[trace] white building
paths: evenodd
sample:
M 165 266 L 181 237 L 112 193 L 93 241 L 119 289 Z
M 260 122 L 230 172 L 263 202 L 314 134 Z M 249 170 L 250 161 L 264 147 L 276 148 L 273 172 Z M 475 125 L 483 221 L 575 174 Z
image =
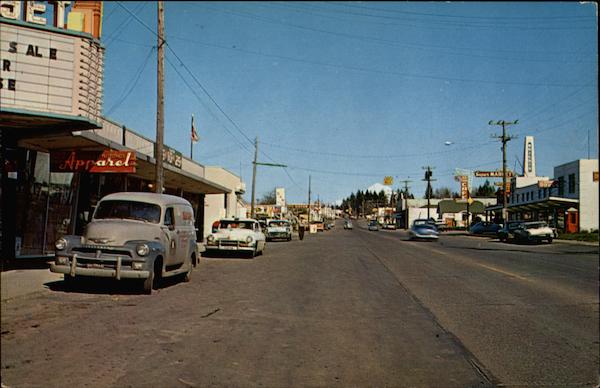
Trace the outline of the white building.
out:
M 557 182 L 557 193 L 560 197 L 577 200 L 579 205 L 578 210 L 579 229 L 583 231 L 598 230 L 599 226 L 599 190 L 598 175 L 599 167 L 597 159 L 581 159 L 554 167 L 554 178 Z
M 229 189 L 228 193 L 222 194 L 208 194 L 205 196 L 204 219 L 204 237 L 211 233 L 213 223 L 221 218 L 232 217 L 246 218 L 247 212 L 246 208 L 241 198 L 245 191 L 245 183 L 236 175 L 221 167 L 207 166 L 205 169 L 205 178 L 220 185 Z
M 510 220 L 543 220 L 564 231 L 571 232 L 597 230 L 599 214 L 598 209 L 599 193 L 598 182 L 598 159 L 580 159 L 554 167 L 554 177 L 551 179 L 547 177 L 516 177 L 511 180 L 513 189 L 508 198 L 507 208 Z M 489 208 L 487 210 L 495 211 L 498 206 L 493 209 Z

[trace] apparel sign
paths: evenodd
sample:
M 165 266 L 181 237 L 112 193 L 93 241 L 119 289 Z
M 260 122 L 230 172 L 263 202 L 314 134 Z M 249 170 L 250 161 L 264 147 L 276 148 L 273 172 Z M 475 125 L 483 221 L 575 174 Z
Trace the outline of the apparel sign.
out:
M 92 173 L 136 173 L 136 155 L 134 151 L 104 150 L 102 153 L 86 151 L 56 152 L 51 152 L 50 165 L 51 172 L 81 172 L 86 171 Z

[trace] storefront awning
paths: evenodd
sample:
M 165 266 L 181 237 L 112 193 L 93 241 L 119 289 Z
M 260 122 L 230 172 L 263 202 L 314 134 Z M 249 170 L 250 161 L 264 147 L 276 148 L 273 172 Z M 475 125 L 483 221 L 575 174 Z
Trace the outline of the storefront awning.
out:
M 45 135 L 19 140 L 19 146 L 44 152 L 81 150 L 86 151 L 102 151 L 108 148 L 115 150 L 135 151 L 137 160 L 136 172 L 129 175 L 148 180 L 155 180 L 155 159 L 149 156 L 112 141 L 96 134 L 92 131 L 79 131 L 65 134 Z M 180 188 L 188 192 L 206 194 L 219 194 L 228 193 L 232 190 L 192 173 L 188 172 L 165 163 L 164 168 L 164 183 L 166 187 Z
M 507 209 L 509 213 L 532 211 L 545 211 L 557 208 L 561 208 L 578 207 L 579 200 L 575 199 L 558 197 L 550 197 L 538 201 L 514 205 L 509 205 Z M 497 212 L 502 211 L 502 205 L 496 205 L 485 208 L 487 212 Z

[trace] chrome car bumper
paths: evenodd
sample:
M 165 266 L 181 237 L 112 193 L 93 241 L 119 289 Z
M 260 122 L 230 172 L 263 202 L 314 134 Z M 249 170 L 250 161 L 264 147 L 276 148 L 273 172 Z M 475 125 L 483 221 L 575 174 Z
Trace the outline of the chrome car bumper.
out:
M 108 262 L 105 260 L 94 263 L 90 263 L 90 258 L 84 257 L 78 258 L 77 253 L 67 257 L 68 263 L 64 264 L 52 263 L 50 267 L 50 271 L 56 273 L 60 273 L 72 276 L 82 276 L 97 277 L 114 278 L 118 280 L 123 278 L 136 279 L 144 279 L 150 277 L 150 272 L 146 270 L 134 270 L 129 266 L 124 266 L 121 258 L 119 256 L 116 260 Z M 82 263 L 79 259 L 87 262 Z M 65 256 L 61 256 L 63 259 Z
M 215 241 L 211 243 L 207 243 L 205 247 L 206 251 L 254 251 L 256 244 L 248 245 L 248 243 L 237 241 L 232 241 L 230 240 L 224 243 L 221 241 Z

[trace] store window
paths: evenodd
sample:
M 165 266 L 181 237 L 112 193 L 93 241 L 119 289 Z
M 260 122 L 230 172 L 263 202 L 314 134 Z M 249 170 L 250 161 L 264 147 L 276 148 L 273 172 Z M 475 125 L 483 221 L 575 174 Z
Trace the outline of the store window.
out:
M 568 177 L 568 191 L 571 195 L 572 194 L 576 192 L 576 183 L 575 174 L 570 174 Z
M 565 180 L 562 176 L 558 178 L 558 194 L 559 196 L 563 196 L 564 194 L 565 184 Z

